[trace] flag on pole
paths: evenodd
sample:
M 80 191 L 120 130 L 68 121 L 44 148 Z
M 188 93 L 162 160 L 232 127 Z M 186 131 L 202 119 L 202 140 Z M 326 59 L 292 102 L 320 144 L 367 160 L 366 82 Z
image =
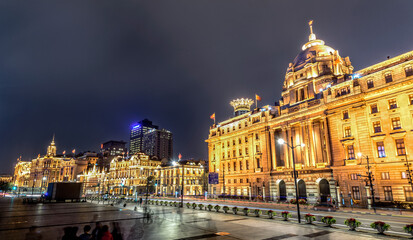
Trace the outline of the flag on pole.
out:
M 63 152 L 63 155 L 67 154 L 66 153 L 65 149 Z
M 182 156 L 180 152 L 178 156 L 179 160 L 181 160 Z
M 310 27 L 313 23 L 313 20 L 310 20 L 309 23 Z
M 256 108 L 258 108 L 257 105 L 257 101 L 261 101 L 261 97 L 259 95 L 255 94 L 255 98 Z
M 211 117 L 209 118 L 214 120 L 214 125 L 215 123 L 215 113 L 214 113 L 210 116 Z
M 73 148 L 72 153 L 75 154 L 76 150 L 74 149 Z

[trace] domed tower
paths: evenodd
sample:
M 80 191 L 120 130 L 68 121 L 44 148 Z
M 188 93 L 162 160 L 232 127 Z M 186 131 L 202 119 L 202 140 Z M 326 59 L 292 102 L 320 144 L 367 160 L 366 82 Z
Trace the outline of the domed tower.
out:
M 56 150 L 55 141 L 55 137 L 53 134 L 53 138 L 51 144 L 48 146 L 47 151 L 47 156 L 54 157 L 52 156 L 56 156 Z
M 313 22 L 312 19 L 309 23 L 310 30 L 309 41 L 302 46 L 302 50 L 289 65 L 286 72 L 282 95 L 283 97 L 283 104 L 292 104 L 314 98 L 320 91 L 320 89 L 325 89 L 328 84 L 335 79 L 342 78 L 347 74 L 351 74 L 353 70 L 349 57 L 343 58 L 340 56 L 338 51 L 326 45 L 324 41 L 320 39 L 317 39 L 315 34 L 313 31 Z
M 234 107 L 234 116 L 239 116 L 246 113 L 250 111 L 250 109 L 251 105 L 255 102 L 251 99 L 245 98 L 245 99 L 243 98 L 239 99 L 231 100 L 230 105 Z

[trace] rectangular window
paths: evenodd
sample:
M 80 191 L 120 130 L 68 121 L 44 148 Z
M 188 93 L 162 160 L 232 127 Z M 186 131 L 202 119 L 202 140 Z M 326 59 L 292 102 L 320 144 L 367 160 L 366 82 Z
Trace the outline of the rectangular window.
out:
M 352 187 L 353 199 L 356 200 L 360 200 L 360 190 L 358 186 L 354 186 Z
M 396 140 L 396 144 L 397 152 L 398 156 L 402 156 L 406 155 L 406 153 L 404 139 L 398 139 Z
M 367 83 L 367 88 L 369 89 L 374 87 L 374 84 L 373 80 L 368 80 Z
M 246 160 L 246 170 L 249 170 L 249 160 Z
M 236 162 L 233 162 L 234 170 L 235 171 L 237 171 L 237 166 Z
M 396 109 L 397 108 L 397 104 L 396 99 L 391 99 L 388 101 L 389 105 L 389 109 Z
M 248 143 L 248 139 L 249 138 L 245 137 L 245 143 Z
M 374 133 L 379 133 L 383 130 L 381 130 L 381 126 L 380 121 L 376 121 L 374 122 L 373 123 L 373 127 Z
M 386 73 L 385 76 L 385 82 L 388 83 L 392 82 L 393 81 L 392 76 L 392 74 L 390 73 Z
M 349 114 L 347 110 L 343 111 L 343 119 L 349 119 Z
M 409 173 L 407 172 L 402 172 L 401 175 L 402 179 L 407 179 L 409 177 Z
M 384 180 L 389 180 L 390 179 L 389 172 L 382 172 L 381 175 L 381 179 Z
M 233 146 L 235 146 L 236 142 L 235 144 L 235 140 L 233 140 Z
M 258 134 L 254 135 L 256 136 L 255 139 L 258 140 L 259 140 L 259 135 Z
M 344 133 L 344 137 L 351 137 L 351 128 L 352 127 L 348 126 L 346 128 L 345 126 Z
M 383 187 L 384 191 L 385 201 L 393 201 L 392 189 L 391 186 L 385 186 Z
M 379 159 L 380 158 L 386 157 L 385 151 L 384 144 L 383 142 L 378 142 L 376 143 L 378 155 Z
M 409 97 L 409 104 L 412 105 L 413 105 L 413 94 L 410 94 Z
M 405 68 L 405 73 L 406 77 L 412 76 L 413 74 L 413 68 L 410 66 Z
M 234 183 L 236 184 L 237 183 L 237 179 L 234 179 Z
M 256 160 L 257 164 L 257 168 L 258 168 L 262 167 L 260 165 L 260 159 L 258 157 Z
M 239 166 L 240 166 L 240 170 L 243 170 L 243 166 L 242 161 L 240 161 Z
M 350 146 L 347 146 L 348 159 L 355 159 L 354 146 L 352 145 L 348 145 Z
M 377 113 L 378 113 L 378 109 L 377 104 L 372 104 L 371 106 L 370 104 L 371 112 L 372 114 Z
M 413 192 L 411 187 L 406 186 L 404 187 L 405 197 L 405 201 L 410 202 L 412 202 L 413 200 Z
M 233 150 L 233 157 L 236 157 L 236 150 Z
M 240 183 L 243 183 L 243 179 L 240 179 Z
M 245 148 L 245 154 L 248 156 L 249 155 L 248 148 Z
M 229 162 L 228 163 L 228 172 L 231 171 L 231 166 Z
M 260 148 L 259 145 L 256 145 L 256 152 L 259 153 L 260 152 Z
M 241 138 L 239 138 L 239 144 L 243 143 L 242 142 Z
M 395 130 L 401 129 L 401 125 L 400 118 L 398 117 L 393 118 L 391 119 L 392 123 L 392 127 L 394 131 Z
M 239 149 L 239 156 L 242 156 L 242 149 Z
M 356 173 L 352 173 L 351 175 L 350 173 L 350 179 L 353 180 L 358 180 L 358 175 Z

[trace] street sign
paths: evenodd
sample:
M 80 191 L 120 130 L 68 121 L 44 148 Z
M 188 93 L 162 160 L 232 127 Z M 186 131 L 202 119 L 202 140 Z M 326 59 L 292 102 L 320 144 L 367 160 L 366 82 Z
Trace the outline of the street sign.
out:
M 209 184 L 219 184 L 219 174 L 215 172 L 211 172 L 208 177 L 209 179 Z

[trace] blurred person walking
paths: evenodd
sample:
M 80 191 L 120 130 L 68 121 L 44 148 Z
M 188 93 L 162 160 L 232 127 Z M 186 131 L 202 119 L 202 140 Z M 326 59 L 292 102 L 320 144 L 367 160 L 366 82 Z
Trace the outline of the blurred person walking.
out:
M 112 235 L 109 231 L 109 229 L 108 225 L 104 225 L 102 228 L 102 237 L 98 240 L 114 240 Z

